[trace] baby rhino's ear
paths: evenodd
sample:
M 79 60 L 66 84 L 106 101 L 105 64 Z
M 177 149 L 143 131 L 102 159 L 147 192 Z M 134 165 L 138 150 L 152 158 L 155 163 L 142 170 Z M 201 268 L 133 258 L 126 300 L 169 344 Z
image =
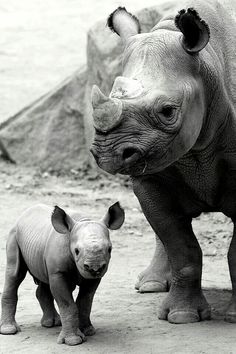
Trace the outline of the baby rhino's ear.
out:
M 55 206 L 51 217 L 51 221 L 54 228 L 58 233 L 65 234 L 71 231 L 74 225 L 74 222 L 72 218 L 67 214 L 66 214 L 64 210 L 57 206 Z
M 102 220 L 109 229 L 114 230 L 119 229 L 122 225 L 124 221 L 125 217 L 124 209 L 120 206 L 119 202 L 116 202 L 116 203 L 109 207 L 109 208 L 106 214 Z

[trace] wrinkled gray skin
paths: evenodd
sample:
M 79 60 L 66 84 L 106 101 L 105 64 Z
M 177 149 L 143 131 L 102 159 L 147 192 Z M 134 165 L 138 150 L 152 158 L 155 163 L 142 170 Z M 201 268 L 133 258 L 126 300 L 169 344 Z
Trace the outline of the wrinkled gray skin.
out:
M 119 229 L 124 221 L 124 212 L 119 203 L 115 203 L 108 210 L 104 218 L 99 222 L 86 218 L 82 218 L 78 213 L 70 211 L 68 215 L 64 210 L 56 206 L 52 215 L 52 208 L 45 205 L 37 205 L 25 211 L 11 231 L 7 243 L 7 264 L 4 290 L 2 296 L 2 313 L 0 327 L 0 334 L 14 334 L 20 330 L 15 320 L 15 315 L 17 303 L 17 291 L 28 270 L 38 285 L 36 295 L 43 312 L 41 322 L 42 326 L 49 327 L 62 325 L 62 329 L 56 342 L 71 345 L 81 344 L 85 339 L 85 335 L 94 335 L 95 330 L 90 321 L 90 315 L 93 298 L 102 276 L 106 273 L 110 258 L 112 247 L 108 229 Z M 75 303 L 73 299 L 72 293 L 77 284 L 81 288 Z M 54 306 L 54 298 L 56 301 L 59 309 L 60 317 Z
M 181 5 L 181 1 L 166 7 L 163 16 L 150 33 L 139 34 L 138 21 L 123 9 L 116 10 L 108 20 L 108 26 L 119 35 L 124 44 L 123 73 L 121 77 L 116 78 L 111 94 L 106 98 L 95 85 L 92 92 L 92 101 L 94 112 L 95 137 L 91 151 L 100 167 L 110 173 L 119 173 L 132 175 L 134 193 L 138 198 L 145 215 L 157 236 L 156 250 L 150 265 L 139 277 L 136 287 L 141 292 L 170 290 L 159 312 L 159 318 L 174 323 L 188 323 L 210 318 L 210 308 L 201 290 L 202 262 L 202 252 L 192 229 L 191 220 L 204 212 L 219 211 L 230 217 L 235 225 L 236 215 L 236 53 L 236 23 L 233 15 L 234 2 L 199 1 L 189 0 Z M 232 298 L 226 312 L 226 321 L 236 322 L 236 237 L 234 232 L 228 255 L 229 266 L 233 290 Z

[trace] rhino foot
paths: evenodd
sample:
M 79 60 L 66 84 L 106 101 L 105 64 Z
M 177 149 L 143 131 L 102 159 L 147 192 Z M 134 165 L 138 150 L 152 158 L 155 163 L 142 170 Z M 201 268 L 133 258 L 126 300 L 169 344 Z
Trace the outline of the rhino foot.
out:
M 15 321 L 14 322 L 8 323 L 2 323 L 0 327 L 0 333 L 4 335 L 11 335 L 16 334 L 16 333 L 21 331 L 20 327 L 19 327 Z
M 139 291 L 140 293 L 155 292 L 166 292 L 169 290 L 170 282 L 170 274 L 159 274 L 154 272 L 149 268 L 147 268 L 147 269 L 139 274 L 137 281 L 135 285 L 135 289 Z
M 62 344 L 64 343 L 68 345 L 72 346 L 80 344 L 85 341 L 86 341 L 86 338 L 84 334 L 79 330 L 78 330 L 77 334 L 65 334 L 63 330 L 62 329 L 58 337 L 57 342 L 58 344 Z
M 171 323 L 177 324 L 181 324 L 197 322 L 204 320 L 210 320 L 211 316 L 211 309 L 201 291 L 197 296 L 196 291 L 182 288 L 180 291 L 170 291 L 163 303 L 158 317 L 163 320 L 167 320 Z
M 96 332 L 95 327 L 94 329 L 93 325 L 88 325 L 90 326 L 81 329 L 81 330 L 84 334 L 86 336 L 91 336 L 95 334 Z
M 226 311 L 225 317 L 225 321 L 232 323 L 236 323 L 236 299 L 232 298 Z
M 141 293 L 152 292 L 165 292 L 169 291 L 172 276 L 171 275 L 171 270 L 168 258 L 164 246 L 160 240 L 156 235 L 156 245 L 154 254 L 149 266 L 145 270 L 139 274 L 138 279 L 134 287 Z
M 59 314 L 57 314 L 53 316 L 47 316 L 44 314 L 41 320 L 41 324 L 44 328 L 45 327 L 49 328 L 57 326 L 61 326 L 61 320 Z

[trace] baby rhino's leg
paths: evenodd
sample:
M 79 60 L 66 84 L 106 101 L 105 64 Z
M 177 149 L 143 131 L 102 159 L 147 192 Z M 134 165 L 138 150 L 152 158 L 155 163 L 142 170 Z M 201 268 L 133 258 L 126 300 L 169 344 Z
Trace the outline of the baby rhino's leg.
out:
M 60 317 L 55 308 L 54 304 L 54 300 L 52 295 L 50 289 L 49 285 L 42 282 L 40 282 L 37 288 L 36 292 L 36 296 L 39 302 L 43 312 L 43 316 L 41 320 L 41 325 L 45 327 L 61 326 L 61 322 Z
M 49 270 L 49 275 L 50 289 L 52 294 L 54 298 L 57 303 L 59 310 L 62 324 L 62 328 L 57 340 L 57 343 L 60 344 L 74 345 L 81 344 L 85 339 L 84 334 L 79 330 L 78 310 L 73 298 L 71 288 L 68 283 L 68 275 L 64 273 L 59 273 L 59 272 L 51 274 Z
M 95 329 L 92 324 L 90 318 L 91 309 L 94 296 L 94 295 L 99 284 L 101 280 L 102 279 L 87 279 L 86 278 L 80 286 L 80 288 L 79 293 L 77 297 L 76 302 L 78 308 L 79 318 L 79 327 L 82 332 L 87 336 L 90 336 L 95 334 Z
M 15 315 L 18 297 L 17 294 L 18 288 L 21 283 L 25 277 L 27 270 L 27 268 L 22 256 L 16 240 L 16 231 L 14 228 L 10 233 L 9 238 L 7 244 L 7 261 L 5 277 L 5 283 L 1 301 L 2 305 L 2 313 L 0 325 L 0 334 L 14 334 L 21 330 L 20 329 L 15 320 Z

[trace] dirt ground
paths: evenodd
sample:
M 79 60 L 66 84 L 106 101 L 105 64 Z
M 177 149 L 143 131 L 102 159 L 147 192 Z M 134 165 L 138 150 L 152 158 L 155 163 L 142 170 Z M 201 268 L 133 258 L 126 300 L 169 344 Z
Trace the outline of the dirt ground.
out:
M 224 311 L 230 298 L 230 284 L 227 266 L 226 254 L 232 231 L 232 226 L 229 220 L 221 214 L 204 214 L 194 222 L 194 228 L 204 253 L 203 285 L 206 296 L 213 309 L 213 320 L 205 322 L 185 325 L 173 325 L 157 319 L 158 309 L 166 294 L 141 294 L 134 290 L 134 284 L 138 273 L 146 267 L 153 253 L 154 241 L 153 233 L 143 216 L 138 203 L 128 183 L 120 183 L 119 179 L 101 177 L 91 174 L 85 175 L 80 172 L 72 171 L 70 176 L 58 177 L 6 164 L 0 162 L 0 192 L 1 196 L 0 213 L 0 292 L 3 288 L 5 264 L 5 244 L 8 232 L 19 214 L 28 207 L 39 202 L 73 208 L 85 215 L 102 216 L 110 204 L 119 199 L 126 212 L 126 222 L 121 230 L 112 232 L 111 236 L 113 247 L 111 264 L 107 274 L 105 275 L 95 296 L 92 312 L 92 321 L 97 330 L 96 335 L 88 338 L 87 342 L 79 346 L 71 347 L 55 344 L 60 328 L 45 329 L 40 326 L 41 310 L 35 296 L 36 287 L 31 277 L 27 276 L 19 290 L 19 299 L 16 318 L 23 331 L 13 336 L 0 336 L 0 353 L 49 353 L 88 353 L 92 354 L 133 353 L 236 353 L 235 344 L 236 325 L 224 322 Z

